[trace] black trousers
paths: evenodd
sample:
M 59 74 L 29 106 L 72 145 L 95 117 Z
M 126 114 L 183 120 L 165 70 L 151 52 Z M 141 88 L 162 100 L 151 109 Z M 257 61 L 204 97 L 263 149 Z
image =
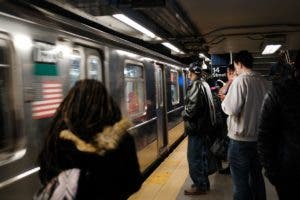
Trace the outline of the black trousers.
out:
M 278 196 L 280 200 L 291 200 L 298 199 L 300 186 L 300 182 L 295 182 L 291 180 L 287 181 L 277 184 L 275 186 Z

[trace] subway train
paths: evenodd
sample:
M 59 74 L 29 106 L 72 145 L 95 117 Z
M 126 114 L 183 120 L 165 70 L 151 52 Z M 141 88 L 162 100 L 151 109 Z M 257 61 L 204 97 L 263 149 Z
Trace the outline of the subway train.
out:
M 77 80 L 84 79 L 96 79 L 103 82 L 112 96 L 121 107 L 123 115 L 131 119 L 134 125 L 129 131 L 135 140 L 141 171 L 145 173 L 177 143 L 184 137 L 181 114 L 187 81 L 187 77 L 184 65 L 168 57 L 133 43 L 78 22 L 56 15 L 35 7 L 25 7 L 2 1 L 0 9 L 0 131 L 0 199 L 30 199 L 40 186 L 38 175 L 39 167 L 36 160 L 55 111 L 64 97 Z

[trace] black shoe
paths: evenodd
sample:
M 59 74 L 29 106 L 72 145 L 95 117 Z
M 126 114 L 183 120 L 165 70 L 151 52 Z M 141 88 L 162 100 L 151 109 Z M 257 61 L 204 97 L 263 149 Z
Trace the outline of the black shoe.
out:
M 184 194 L 187 195 L 203 195 L 207 194 L 208 191 L 206 190 L 202 190 L 196 187 L 191 187 L 191 188 L 184 190 Z
M 208 183 L 208 188 L 204 191 L 210 191 L 210 185 Z M 191 188 L 193 188 L 198 187 L 193 183 L 191 186 Z
M 230 167 L 227 167 L 218 171 L 220 175 L 221 174 L 226 175 L 230 175 Z

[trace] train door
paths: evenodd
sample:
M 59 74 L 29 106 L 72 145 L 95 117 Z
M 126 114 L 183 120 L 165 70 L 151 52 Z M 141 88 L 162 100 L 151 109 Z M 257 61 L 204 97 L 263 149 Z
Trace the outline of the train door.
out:
M 161 153 L 165 151 L 168 143 L 167 138 L 167 134 L 166 122 L 167 124 L 166 116 L 167 114 L 165 105 L 165 94 L 166 96 L 165 89 L 165 82 L 163 74 L 164 74 L 164 70 L 162 65 L 156 64 L 155 67 L 155 76 L 156 96 L 156 106 L 157 122 L 157 126 L 158 142 L 157 142 L 159 153 Z
M 26 149 L 26 140 L 23 129 L 22 122 L 24 116 L 22 111 L 23 107 L 21 95 L 21 91 L 16 86 L 20 84 L 19 75 L 14 68 L 11 58 L 13 57 L 12 52 L 13 54 L 10 44 L 9 37 L 4 34 L 0 34 L 0 164 L 0 168 L 3 173 L 0 177 L 0 186 L 2 185 L 1 182 L 3 177 L 7 175 L 1 166 L 5 165 L 15 160 L 20 158 L 25 155 Z
M 25 116 L 26 104 L 23 91 L 23 79 L 22 74 L 27 62 L 20 62 L 18 55 L 24 55 L 19 53 L 27 53 L 30 47 L 15 43 L 14 44 L 9 35 L 2 32 L 0 35 L 0 172 L 0 199 L 19 199 L 20 195 L 25 198 L 31 195 L 38 185 L 38 179 L 28 179 L 29 176 L 39 170 L 34 166 L 35 156 L 34 141 L 29 137 L 33 134 L 25 131 L 25 128 L 31 127 L 30 126 Z M 17 192 L 19 188 L 23 189 L 21 195 Z M 30 186 L 27 185 L 30 181 Z

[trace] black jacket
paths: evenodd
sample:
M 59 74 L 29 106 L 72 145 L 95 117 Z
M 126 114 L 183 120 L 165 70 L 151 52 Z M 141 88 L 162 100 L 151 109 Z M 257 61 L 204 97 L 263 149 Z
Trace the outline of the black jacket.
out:
M 188 86 L 186 95 L 185 100 L 185 108 L 182 114 L 185 126 L 185 133 L 189 135 L 190 134 L 207 134 L 210 130 L 211 132 L 211 125 L 209 112 L 209 108 L 206 95 L 204 93 L 201 87 L 202 83 L 200 79 L 198 79 L 190 83 L 192 84 Z
M 290 180 L 300 179 L 300 80 L 292 80 L 290 79 L 271 89 L 268 94 L 264 102 L 260 118 L 258 138 L 258 151 L 262 165 L 265 169 L 266 175 L 273 184 L 275 184 L 279 181 L 284 183 L 284 180 Z
M 138 190 L 141 186 L 142 182 L 141 174 L 139 170 L 139 166 L 136 154 L 135 146 L 133 138 L 127 133 L 121 141 L 117 149 L 107 152 L 103 157 L 96 154 L 82 152 L 77 150 L 73 142 L 66 140 L 59 140 L 55 149 L 53 149 L 56 153 L 52 155 L 56 157 L 51 159 L 53 163 L 47 163 L 47 160 L 42 160 L 41 164 L 40 177 L 43 185 L 47 184 L 50 180 L 64 170 L 75 168 L 80 168 L 80 175 L 78 183 L 78 187 L 76 196 L 76 200 L 104 199 L 117 200 L 125 200 L 132 194 Z

